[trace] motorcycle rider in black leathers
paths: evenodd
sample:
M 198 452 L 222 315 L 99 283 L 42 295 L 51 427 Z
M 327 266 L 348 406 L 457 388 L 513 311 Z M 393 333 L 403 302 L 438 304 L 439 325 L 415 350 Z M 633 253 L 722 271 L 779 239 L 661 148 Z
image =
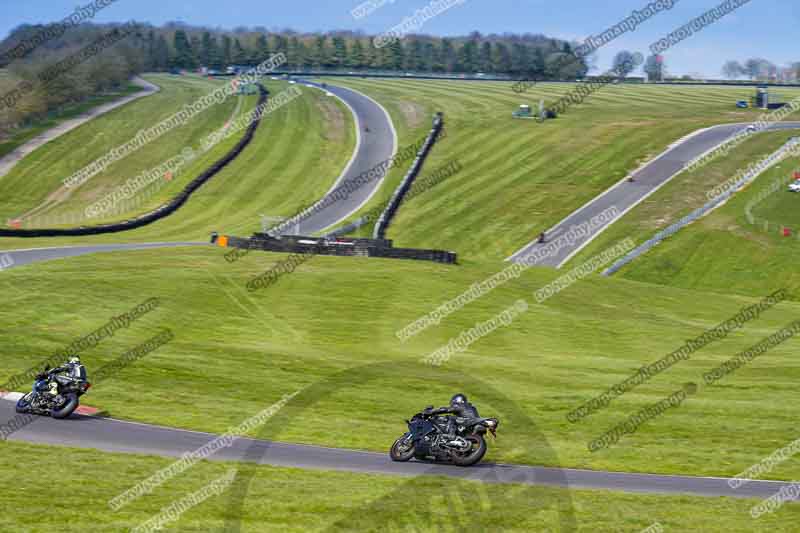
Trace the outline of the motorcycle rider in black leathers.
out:
M 81 363 L 80 358 L 77 354 L 70 357 L 67 363 L 59 367 L 49 370 L 47 373 L 55 378 L 50 384 L 50 389 L 49 393 L 53 396 L 58 395 L 58 384 L 66 385 L 72 382 L 85 383 L 87 380 L 87 375 L 85 367 Z
M 479 418 L 478 412 L 475 406 L 468 402 L 466 395 L 460 393 L 453 396 L 448 407 L 443 407 L 436 409 L 425 409 L 422 414 L 427 418 L 434 416 L 445 414 L 453 414 L 458 417 L 467 418 Z

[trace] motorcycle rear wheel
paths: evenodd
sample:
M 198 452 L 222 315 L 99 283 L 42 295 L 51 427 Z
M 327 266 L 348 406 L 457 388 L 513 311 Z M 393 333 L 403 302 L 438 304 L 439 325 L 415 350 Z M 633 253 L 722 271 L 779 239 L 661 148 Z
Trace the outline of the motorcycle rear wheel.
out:
M 454 453 L 452 457 L 453 463 L 459 466 L 471 466 L 478 463 L 484 456 L 487 450 L 487 445 L 482 435 L 470 435 L 464 438 L 472 444 L 470 451 L 463 453 Z
M 66 394 L 66 402 L 58 409 L 54 409 L 51 413 L 51 417 L 55 419 L 62 419 L 67 417 L 73 413 L 78 406 L 79 402 L 77 394 L 73 393 Z
M 408 450 L 404 451 L 402 449 L 406 437 L 405 436 L 396 440 L 393 444 L 390 450 L 390 456 L 393 461 L 402 462 L 407 462 L 413 457 L 415 452 L 415 448 L 413 444 L 411 444 Z

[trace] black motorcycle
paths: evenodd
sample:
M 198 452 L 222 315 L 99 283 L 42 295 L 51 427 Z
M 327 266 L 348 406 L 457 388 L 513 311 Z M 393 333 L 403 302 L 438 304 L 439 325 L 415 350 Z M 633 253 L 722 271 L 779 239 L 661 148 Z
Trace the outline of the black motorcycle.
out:
M 495 418 L 465 418 L 453 416 L 426 416 L 424 412 L 419 412 L 410 420 L 406 420 L 409 431 L 395 441 L 390 450 L 391 460 L 405 462 L 413 457 L 419 460 L 429 460 L 449 462 L 459 466 L 471 466 L 478 463 L 484 456 L 487 450 L 487 446 L 484 436 L 488 431 L 495 437 L 499 421 Z
M 45 367 L 44 372 L 37 375 L 31 392 L 19 399 L 16 406 L 16 412 L 51 416 L 52 418 L 61 419 L 66 418 L 75 411 L 79 404 L 79 397 L 86 393 L 92 385 L 87 382 L 81 382 L 50 372 L 49 367 Z M 54 397 L 51 393 L 51 383 L 55 383 L 57 387 L 57 393 Z

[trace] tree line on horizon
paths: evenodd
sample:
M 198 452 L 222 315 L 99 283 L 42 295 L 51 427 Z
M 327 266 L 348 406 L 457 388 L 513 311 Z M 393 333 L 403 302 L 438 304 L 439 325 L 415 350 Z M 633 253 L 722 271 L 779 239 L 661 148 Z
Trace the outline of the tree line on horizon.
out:
M 800 62 L 794 62 L 784 67 L 780 67 L 768 60 L 763 58 L 750 58 L 741 63 L 736 60 L 730 60 L 726 61 L 722 68 L 722 72 L 725 77 L 729 79 L 737 79 L 746 78 L 752 81 L 762 81 L 797 82 L 800 78 Z
M 230 65 L 254 66 L 276 53 L 286 54 L 288 68 L 296 70 L 412 71 L 438 73 L 471 73 L 504 74 L 512 76 L 537 75 L 551 79 L 580 76 L 588 72 L 588 64 L 576 58 L 563 62 L 563 56 L 572 57 L 572 43 L 539 35 L 484 36 L 476 32 L 464 37 L 443 38 L 424 35 L 412 35 L 379 48 L 375 47 L 372 36 L 351 32 L 299 33 L 288 30 L 281 32 L 248 31 L 234 34 L 216 30 L 178 26 L 151 28 L 144 37 L 148 60 L 147 67 L 152 70 L 211 68 L 220 69 Z
M 239 28 L 233 32 L 169 23 L 159 28 L 143 24 L 129 43 L 138 53 L 139 67 L 149 71 L 165 71 L 173 69 L 222 68 L 232 65 L 253 66 L 280 51 L 287 56 L 289 69 L 408 70 L 419 72 L 504 74 L 514 76 L 535 75 L 542 78 L 563 79 L 585 75 L 590 68 L 585 61 L 572 56 L 573 43 L 540 35 L 526 34 L 482 35 L 478 31 L 462 37 L 437 37 L 426 35 L 411 35 L 379 48 L 375 47 L 372 36 L 356 32 L 299 33 L 289 30 L 277 32 Z M 77 43 L 87 41 L 87 35 L 105 31 L 112 25 L 85 24 L 57 39 L 41 46 L 32 56 L 41 60 Z M 23 25 L 15 29 L 0 45 L 0 55 L 41 30 L 44 26 Z M 8 67 L 0 60 L 0 68 Z
M 0 134 L 30 123 L 62 107 L 123 86 L 131 76 L 145 72 L 164 72 L 178 69 L 195 70 L 201 67 L 220 70 L 232 65 L 253 67 L 279 52 L 287 56 L 286 68 L 296 70 L 384 71 L 452 74 L 457 73 L 497 75 L 543 79 L 572 79 L 586 75 L 591 67 L 586 61 L 572 56 L 573 43 L 540 35 L 526 34 L 483 35 L 477 32 L 461 37 L 435 37 L 427 35 L 411 35 L 379 48 L 374 46 L 373 37 L 357 32 L 300 33 L 291 30 L 269 31 L 264 28 L 237 28 L 232 31 L 191 26 L 180 23 L 168 23 L 161 27 L 142 24 L 125 40 L 88 59 L 43 87 L 38 84 L 11 108 L 0 106 Z M 6 69 L 0 80 L 0 98 L 22 80 L 35 81 L 37 75 L 64 58 L 76 53 L 120 24 L 84 24 L 71 29 L 57 38 L 45 42 L 22 58 L 3 61 L 3 54 L 28 39 L 33 39 L 48 27 L 44 25 L 20 25 L 0 44 L 0 69 Z

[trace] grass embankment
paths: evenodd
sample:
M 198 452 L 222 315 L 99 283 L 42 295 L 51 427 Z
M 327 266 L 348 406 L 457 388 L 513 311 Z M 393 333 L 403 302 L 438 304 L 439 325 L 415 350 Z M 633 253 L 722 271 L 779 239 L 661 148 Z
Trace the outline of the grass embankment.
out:
M 430 126 L 430 113 L 444 111 L 448 135 L 433 151 L 423 173 L 429 173 L 455 159 L 463 165 L 463 170 L 429 191 L 403 204 L 387 235 L 399 245 L 456 250 L 463 260 L 503 259 L 621 179 L 644 162 L 664 151 L 672 142 L 697 129 L 721 123 L 753 120 L 760 111 L 735 109 L 735 101 L 751 96 L 752 88 L 710 87 L 679 87 L 615 85 L 604 87 L 580 105 L 571 107 L 564 115 L 543 125 L 533 120 L 515 120 L 510 115 L 522 102 L 536 106 L 541 98 L 550 103 L 574 88 L 574 84 L 539 84 L 522 95 L 515 94 L 508 83 L 479 82 L 339 79 L 329 80 L 367 93 L 389 109 L 394 119 L 402 124 L 410 106 L 420 110 L 415 116 L 424 116 L 424 125 L 399 131 L 401 147 L 421 138 Z M 403 174 L 398 171 L 394 184 Z
M 64 181 L 78 171 L 135 137 L 139 131 L 152 127 L 179 111 L 183 106 L 222 86 L 223 82 L 193 77 L 155 75 L 147 78 L 163 88 L 160 92 L 97 118 L 37 150 L 18 164 L 0 183 L 4 201 L 0 209 L 0 220 L 14 219 L 28 212 L 35 226 L 84 225 L 97 221 L 84 218 L 83 211 L 87 206 L 130 179 L 176 155 L 187 145 L 198 145 L 202 138 L 221 126 L 232 114 L 237 105 L 237 97 L 230 98 L 221 104 L 213 106 L 185 124 L 172 130 L 115 163 L 79 187 L 68 189 L 62 185 Z M 176 177 L 174 187 L 187 180 Z
M 136 231 L 93 237 L 32 239 L 2 239 L 0 247 L 7 249 L 75 244 L 92 244 L 110 242 L 141 242 L 167 240 L 206 240 L 211 230 L 248 234 L 260 228 L 260 215 L 289 216 L 318 199 L 328 190 L 351 156 L 356 142 L 352 116 L 344 105 L 316 90 L 300 87 L 304 94 L 264 118 L 252 142 L 240 156 L 194 194 L 190 202 L 168 218 Z M 85 141 L 86 136 L 105 136 L 109 130 L 122 130 L 121 136 L 127 141 L 138 129 L 151 126 L 193 99 L 215 88 L 201 79 L 152 76 L 147 79 L 166 87 L 161 93 L 113 112 L 38 150 L 13 171 L 18 174 L 16 180 L 3 180 L 0 185 L 11 190 L 13 183 L 31 175 L 44 160 L 58 159 L 61 150 L 74 149 Z M 84 208 L 115 185 L 178 154 L 187 143 L 197 148 L 205 135 L 220 128 L 230 118 L 235 105 L 235 98 L 210 109 L 187 124 L 117 163 L 108 170 L 108 183 L 102 185 L 104 176 L 93 177 L 81 190 L 89 186 L 95 192 L 70 196 L 71 205 Z M 178 176 L 134 209 L 134 213 L 141 213 L 172 197 L 186 184 L 233 146 L 241 135 L 235 135 L 184 168 Z M 44 179 L 30 179 L 28 189 L 14 191 L 14 197 L 3 204 L 4 212 L 16 212 L 23 208 L 21 203 L 31 205 L 54 184 L 46 185 Z M 72 160 L 62 165 L 63 171 L 49 171 L 46 176 L 58 181 L 58 176 L 81 167 Z M 264 83 L 274 96 L 289 86 L 284 82 L 268 81 Z M 240 116 L 255 105 L 256 96 L 249 96 L 239 110 Z M 120 113 L 130 123 L 121 128 L 112 126 Z M 102 144 L 106 149 L 117 145 L 115 141 Z M 118 175 L 113 172 L 117 166 L 126 171 Z M 154 106 L 150 112 L 141 106 Z M 121 215 L 106 221 L 123 219 Z M 92 223 L 105 221 L 92 218 Z
M 266 436 L 280 440 L 383 451 L 403 429 L 403 419 L 425 405 L 444 403 L 458 388 L 473 397 L 483 413 L 507 419 L 489 458 L 503 461 L 629 471 L 732 476 L 796 438 L 790 402 L 800 370 L 794 338 L 772 350 L 714 387 L 707 388 L 607 450 L 589 454 L 586 444 L 637 411 L 668 396 L 688 382 L 702 383 L 701 375 L 797 318 L 798 305 L 785 303 L 612 402 L 610 406 L 574 425 L 566 421 L 566 413 L 731 316 L 753 300 L 643 284 L 620 279 L 591 279 L 569 288 L 541 305 L 534 304 L 532 294 L 557 274 L 547 269 L 534 270 L 473 303 L 403 344 L 394 332 L 500 269 L 494 265 L 452 267 L 415 262 L 317 257 L 271 287 L 249 295 L 245 283 L 285 256 L 254 252 L 232 265 L 223 260 L 221 248 L 104 254 L 2 271 L 0 285 L 7 297 L 0 319 L 6 326 L 2 364 L 4 377 L 12 376 L 148 298 L 163 298 L 163 306 L 83 355 L 91 372 L 169 326 L 176 340 L 91 391 L 86 401 L 122 418 L 221 432 L 289 393 L 329 379 L 346 370 L 373 363 L 387 365 L 371 380 L 353 370 L 329 392 Z M 532 303 L 529 311 L 454 357 L 440 369 L 411 365 L 471 327 L 500 313 L 519 297 Z M 777 479 L 797 479 L 800 467 L 789 461 L 769 474 Z M 503 393 L 491 393 L 468 378 L 459 381 L 450 371 L 464 372 Z M 534 422 L 520 420 L 511 407 L 516 406 Z

